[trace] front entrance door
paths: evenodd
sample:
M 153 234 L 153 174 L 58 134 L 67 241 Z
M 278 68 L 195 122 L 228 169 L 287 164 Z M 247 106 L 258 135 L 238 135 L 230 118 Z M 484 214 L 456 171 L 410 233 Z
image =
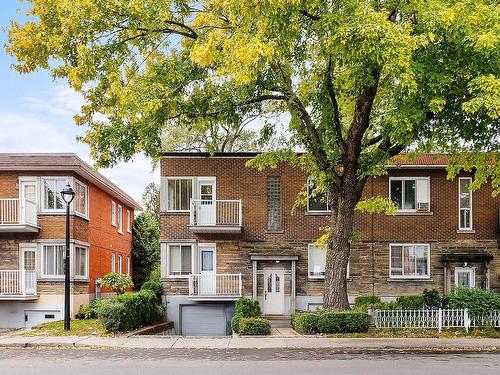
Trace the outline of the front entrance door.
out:
M 199 244 L 200 260 L 200 281 L 199 290 L 200 294 L 205 295 L 215 295 L 217 291 L 216 290 L 216 262 L 215 245 L 211 244 Z
M 284 312 L 284 269 L 272 269 L 270 270 L 264 270 L 264 302 L 263 306 L 264 314 L 269 315 L 282 315 Z
M 201 201 L 198 206 L 197 215 L 197 225 L 216 225 L 216 202 L 215 185 L 215 181 L 207 180 L 198 180 L 198 187 L 200 194 L 200 199 Z
M 25 271 L 25 278 L 24 280 L 27 294 L 32 294 L 36 293 L 36 244 L 28 243 L 20 244 L 20 269 Z
M 456 267 L 455 270 L 455 286 L 458 287 L 466 288 L 470 289 L 475 287 L 475 273 L 473 268 L 469 267 Z

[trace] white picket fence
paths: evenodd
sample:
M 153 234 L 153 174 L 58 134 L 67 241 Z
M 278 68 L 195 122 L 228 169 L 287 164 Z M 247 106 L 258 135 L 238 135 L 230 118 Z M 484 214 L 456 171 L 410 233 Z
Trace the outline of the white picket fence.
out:
M 467 332 L 470 327 L 484 327 L 488 326 L 500 328 L 500 310 L 496 310 L 481 316 L 472 316 L 467 309 L 420 309 L 418 310 L 375 310 L 374 320 L 376 328 L 424 328 L 437 329 L 441 332 L 442 328 L 464 328 Z

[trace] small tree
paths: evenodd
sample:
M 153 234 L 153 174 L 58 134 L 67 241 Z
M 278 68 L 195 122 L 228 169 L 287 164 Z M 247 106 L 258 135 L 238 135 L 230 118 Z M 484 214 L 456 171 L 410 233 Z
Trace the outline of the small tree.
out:
M 133 280 L 137 289 L 140 289 L 143 283 L 148 280 L 152 271 L 159 266 L 160 254 L 160 244 L 159 240 L 160 236 L 160 231 L 158 222 L 149 212 L 142 212 L 135 220 L 133 226 L 133 241 L 132 260 L 134 272 L 133 273 Z
M 150 182 L 146 187 L 142 195 L 142 199 L 144 211 L 151 214 L 159 222 L 160 202 L 160 193 L 159 186 L 154 182 Z
M 130 276 L 124 274 L 112 272 L 104 276 L 101 280 L 101 285 L 108 288 L 112 289 L 117 295 L 124 294 L 127 288 L 133 288 L 134 284 Z

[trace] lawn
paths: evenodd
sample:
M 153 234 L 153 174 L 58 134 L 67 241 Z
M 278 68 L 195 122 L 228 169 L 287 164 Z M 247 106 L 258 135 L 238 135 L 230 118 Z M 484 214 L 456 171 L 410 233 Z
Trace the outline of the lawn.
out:
M 85 320 L 71 320 L 70 331 L 64 331 L 64 324 L 63 320 L 46 323 L 33 327 L 31 330 L 24 333 L 25 336 L 108 336 L 112 334 L 107 333 L 99 319 L 87 319 Z
M 440 333 L 434 329 L 378 329 L 371 332 L 362 333 L 340 334 L 328 334 L 327 337 L 334 338 L 464 338 L 468 337 L 477 338 L 500 338 L 500 330 L 490 327 L 488 328 L 470 330 L 467 334 L 463 329 L 445 329 Z

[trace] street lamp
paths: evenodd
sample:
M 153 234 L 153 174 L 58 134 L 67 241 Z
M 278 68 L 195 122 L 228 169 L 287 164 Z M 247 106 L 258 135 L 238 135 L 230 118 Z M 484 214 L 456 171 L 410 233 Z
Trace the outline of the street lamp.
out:
M 62 199 L 66 202 L 66 247 L 64 263 L 65 276 L 64 301 L 64 330 L 69 332 L 70 328 L 70 228 L 69 221 L 70 205 L 73 200 L 75 196 L 75 192 L 71 187 L 68 182 L 64 188 L 61 192 Z

